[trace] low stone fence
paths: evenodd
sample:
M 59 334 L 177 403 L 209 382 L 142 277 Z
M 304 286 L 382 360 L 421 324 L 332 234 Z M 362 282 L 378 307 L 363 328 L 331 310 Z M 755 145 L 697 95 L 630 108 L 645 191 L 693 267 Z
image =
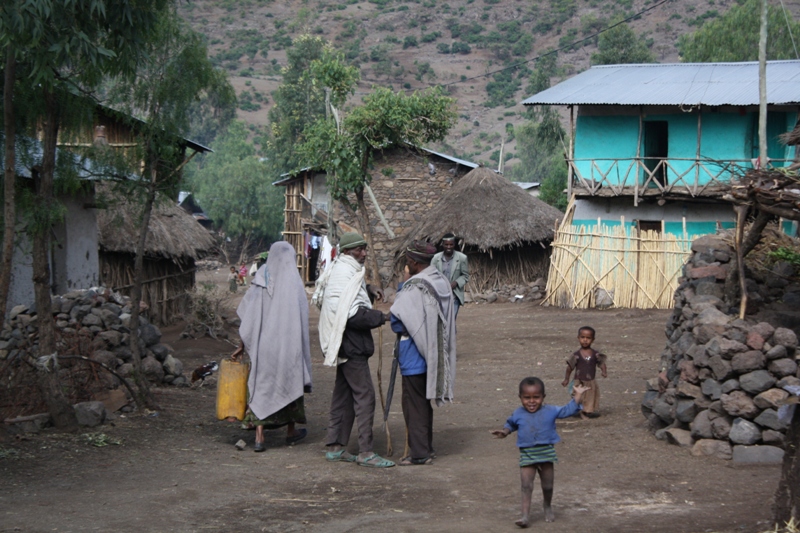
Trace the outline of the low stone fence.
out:
M 691 449 L 694 455 L 710 455 L 742 462 L 775 462 L 783 456 L 784 437 L 789 421 L 779 415 L 780 406 L 789 396 L 793 386 L 800 386 L 797 358 L 798 337 L 792 329 L 757 319 L 738 319 L 738 309 L 730 308 L 723 300 L 724 284 L 734 251 L 723 236 L 705 236 L 693 242 L 693 253 L 684 269 L 684 275 L 675 294 L 675 308 L 666 328 L 667 342 L 661 360 L 669 381 L 666 390 L 659 390 L 658 377 L 650 380 L 642 404 L 642 409 L 657 437 Z M 786 306 L 782 302 L 800 296 L 800 286 L 791 282 L 795 270 L 787 263 L 777 262 L 767 276 L 747 276 L 749 311 L 760 311 L 762 316 L 771 316 L 765 310 L 773 304 Z M 793 323 L 789 310 L 784 321 L 788 326 Z
M 81 360 L 81 356 L 101 363 L 123 378 L 131 377 L 133 369 L 130 342 L 131 299 L 102 287 L 52 297 L 52 310 L 54 317 L 59 358 L 58 371 L 62 384 L 69 396 L 75 400 L 90 400 L 107 390 L 124 389 L 116 376 L 96 366 Z M 38 315 L 24 306 L 15 306 L 8 315 L 8 320 L 0 333 L 0 365 L 8 369 L 0 393 L 4 398 L 0 405 L 15 411 L 15 415 L 28 415 L 37 403 L 32 399 L 17 400 L 27 394 L 35 395 L 35 388 L 31 386 L 31 368 L 21 362 L 31 356 L 38 356 Z M 189 381 L 183 374 L 183 363 L 174 357 L 172 348 L 161 342 L 161 330 L 140 316 L 139 337 L 142 358 L 142 367 L 149 381 L 159 384 L 188 385 Z M 90 373 L 86 370 L 90 365 L 95 367 Z

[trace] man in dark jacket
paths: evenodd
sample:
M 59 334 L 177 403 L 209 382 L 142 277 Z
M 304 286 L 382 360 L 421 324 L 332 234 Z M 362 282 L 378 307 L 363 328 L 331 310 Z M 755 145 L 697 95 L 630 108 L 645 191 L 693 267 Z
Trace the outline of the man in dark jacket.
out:
M 328 448 L 326 459 L 330 461 L 355 462 L 361 466 L 381 468 L 391 467 L 396 464 L 373 453 L 373 424 L 376 399 L 368 362 L 368 358 L 375 353 L 371 330 L 381 326 L 390 317 L 370 305 L 374 298 L 383 299 L 383 292 L 364 285 L 362 290 L 369 294 L 369 299 L 356 297 L 347 319 L 341 339 L 336 366 L 336 379 L 332 396 L 326 444 Z M 330 267 L 361 275 L 367 252 L 367 243 L 358 233 L 344 233 L 339 244 L 341 257 Z M 358 419 L 358 433 L 359 453 L 356 457 L 346 450 L 353 424 Z M 342 279 L 335 271 L 330 276 L 335 279 Z

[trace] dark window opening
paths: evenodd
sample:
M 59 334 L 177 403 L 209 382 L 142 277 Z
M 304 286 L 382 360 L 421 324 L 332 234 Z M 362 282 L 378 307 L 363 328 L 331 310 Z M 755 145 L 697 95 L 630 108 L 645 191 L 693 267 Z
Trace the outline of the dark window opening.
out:
M 663 187 L 667 184 L 666 164 L 664 160 L 668 157 L 668 121 L 651 121 L 644 123 L 644 162 L 645 166 L 652 175 L 654 180 Z
M 655 231 L 660 233 L 662 230 L 662 221 L 656 220 L 635 220 L 634 222 L 639 231 Z

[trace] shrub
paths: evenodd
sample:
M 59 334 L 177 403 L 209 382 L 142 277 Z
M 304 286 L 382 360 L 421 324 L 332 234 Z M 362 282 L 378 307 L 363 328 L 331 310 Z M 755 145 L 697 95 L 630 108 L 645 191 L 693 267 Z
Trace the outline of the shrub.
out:
M 414 36 L 406 36 L 403 41 L 402 49 L 406 49 L 412 47 L 416 47 L 418 46 L 418 42 L 416 37 Z
M 451 52 L 451 46 L 445 43 L 438 43 L 437 45 L 437 49 L 438 53 L 445 54 L 450 54 Z
M 435 41 L 440 37 L 442 36 L 441 32 L 437 31 L 434 32 L 426 34 L 421 37 L 421 42 L 426 43 L 434 42 Z
M 471 53 L 471 47 L 467 43 L 461 42 L 454 42 L 451 47 L 452 53 L 464 54 L 465 55 Z

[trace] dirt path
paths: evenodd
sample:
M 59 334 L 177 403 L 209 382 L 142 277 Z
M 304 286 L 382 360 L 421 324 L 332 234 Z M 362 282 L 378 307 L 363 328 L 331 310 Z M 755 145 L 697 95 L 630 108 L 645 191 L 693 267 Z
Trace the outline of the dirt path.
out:
M 568 394 L 561 386 L 565 357 L 576 348 L 577 327 L 588 323 L 599 331 L 596 346 L 609 354 L 609 379 L 601 381 L 601 417 L 592 421 L 561 420 L 554 502 L 556 523 L 543 523 L 538 482 L 534 494 L 534 527 L 553 532 L 700 532 L 704 531 L 751 532 L 767 530 L 771 498 L 779 476 L 779 467 L 740 467 L 712 458 L 694 458 L 686 450 L 653 439 L 638 408 L 645 380 L 655 374 L 667 312 L 628 311 L 588 312 L 547 309 L 525 303 L 466 306 L 459 315 L 457 402 L 435 410 L 434 439 L 439 456 L 433 466 L 374 470 L 323 460 L 323 441 L 334 372 L 322 366 L 316 334 L 316 312 L 312 310 L 314 393 L 306 396 L 309 436 L 301 445 L 285 447 L 283 430 L 267 432 L 267 452 L 252 453 L 254 433 L 214 419 L 214 387 L 157 389 L 162 412 L 117 416 L 99 431 L 122 442 L 120 446 L 93 447 L 78 436 L 46 432 L 20 441 L 6 436 L 0 447 L 13 457 L 0 460 L 0 531 L 50 532 L 121 531 L 369 532 L 379 530 L 410 531 L 513 531 L 520 503 L 515 439 L 495 440 L 490 435 L 517 406 L 516 387 L 521 378 L 532 374 L 544 378 L 550 403 L 566 404 Z M 163 331 L 189 372 L 198 365 L 231 351 L 226 343 L 208 340 L 179 340 L 178 326 Z M 389 419 L 395 450 L 402 449 L 404 430 L 398 394 Z M 386 325 L 383 338 L 384 373 L 390 368 L 391 334 Z M 376 452 L 387 449 L 383 430 L 376 424 Z M 249 443 L 241 453 L 232 446 L 241 437 Z

